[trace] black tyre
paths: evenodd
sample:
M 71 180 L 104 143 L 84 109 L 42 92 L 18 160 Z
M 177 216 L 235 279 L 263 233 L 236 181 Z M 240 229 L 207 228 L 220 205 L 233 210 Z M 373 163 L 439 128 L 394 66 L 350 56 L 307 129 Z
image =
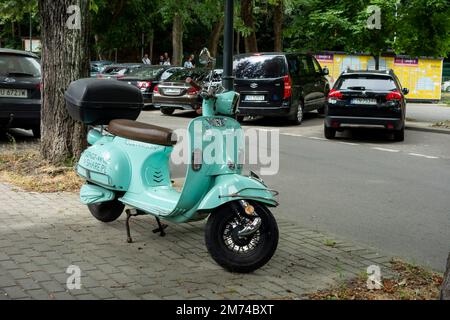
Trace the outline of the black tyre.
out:
M 331 140 L 335 138 L 336 134 L 336 129 L 325 126 L 324 129 L 324 134 L 326 138 L 327 139 Z
M 240 238 L 238 235 L 238 231 L 242 230 L 242 226 L 239 222 L 239 218 L 230 204 L 218 208 L 209 218 L 206 226 L 205 235 L 205 240 L 207 248 L 213 259 L 221 266 L 225 269 L 231 272 L 242 273 L 250 273 L 260 268 L 270 261 L 277 248 L 279 236 L 278 227 L 275 219 L 270 211 L 263 205 L 256 203 L 251 203 L 255 208 L 256 215 L 261 218 L 262 222 L 260 228 L 251 236 Z M 240 214 L 244 219 L 248 219 L 242 209 Z
M 96 204 L 88 205 L 88 207 L 92 215 L 98 220 L 102 222 L 107 223 L 112 222 L 118 219 L 124 211 L 125 205 L 117 200 L 113 200 L 113 201 Z
M 41 131 L 40 126 L 35 126 L 37 127 L 33 127 L 32 130 L 33 136 L 37 139 L 41 138 Z
M 403 126 L 403 128 L 399 130 L 394 132 L 394 140 L 400 142 L 404 141 L 405 135 L 405 129 Z
M 301 125 L 303 121 L 304 115 L 304 107 L 302 102 L 301 101 L 297 107 L 296 106 L 295 112 L 289 119 L 292 124 L 297 125 Z
M 165 115 L 170 115 L 174 114 L 175 110 L 174 108 L 161 108 L 161 112 Z
M 318 107 L 317 111 L 319 115 L 324 115 L 325 113 L 325 106 L 323 106 L 319 108 Z

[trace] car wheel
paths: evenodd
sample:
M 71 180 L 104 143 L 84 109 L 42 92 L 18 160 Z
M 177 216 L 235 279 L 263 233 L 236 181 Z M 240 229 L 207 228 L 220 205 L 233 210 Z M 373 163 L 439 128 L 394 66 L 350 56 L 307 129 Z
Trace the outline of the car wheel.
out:
M 394 132 L 394 140 L 400 142 L 404 141 L 405 133 L 405 129 L 403 126 L 403 128 L 399 130 Z
M 172 115 L 175 111 L 175 109 L 173 108 L 161 108 L 161 112 L 165 115 Z
M 236 116 L 236 120 L 240 123 L 244 122 L 245 117 L 243 116 Z
M 301 101 L 295 111 L 295 113 L 291 116 L 290 120 L 294 125 L 298 125 L 302 124 L 304 115 L 304 107 L 302 102 Z
M 37 139 L 41 138 L 41 131 L 40 126 L 35 126 L 37 127 L 33 127 L 32 130 L 33 136 Z
M 325 106 L 323 106 L 319 108 L 318 107 L 317 111 L 319 115 L 324 115 L 325 113 Z
M 326 139 L 327 139 L 331 140 L 335 138 L 336 134 L 336 129 L 329 127 L 325 126 L 324 128 L 324 132 Z

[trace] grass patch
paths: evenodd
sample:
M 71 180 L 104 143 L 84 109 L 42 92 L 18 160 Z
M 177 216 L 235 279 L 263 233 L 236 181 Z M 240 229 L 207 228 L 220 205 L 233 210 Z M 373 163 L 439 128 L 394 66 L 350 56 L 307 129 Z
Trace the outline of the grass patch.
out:
M 442 92 L 441 104 L 442 103 L 443 103 L 447 105 L 449 108 L 450 106 L 450 93 L 448 92 Z
M 355 279 L 336 287 L 308 295 L 308 299 L 319 300 L 435 300 L 439 299 L 440 287 L 443 281 L 442 275 L 432 272 L 420 267 L 397 260 L 392 260 L 391 265 L 394 275 L 391 279 L 382 279 L 382 289 L 378 290 L 369 290 L 367 287 L 367 274 L 362 274 Z
M 50 164 L 41 158 L 38 152 L 34 151 L 14 152 L 0 154 L 0 180 L 13 185 L 26 191 L 43 193 L 66 192 L 78 192 L 83 182 L 76 174 L 72 166 L 69 162 L 60 166 L 55 166 Z

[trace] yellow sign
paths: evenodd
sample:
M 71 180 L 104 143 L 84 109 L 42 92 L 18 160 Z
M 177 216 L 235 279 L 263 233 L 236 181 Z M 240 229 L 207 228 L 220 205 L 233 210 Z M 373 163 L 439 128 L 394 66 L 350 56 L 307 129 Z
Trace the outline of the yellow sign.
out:
M 443 63 L 443 59 L 424 58 L 384 57 L 380 58 L 380 70 L 392 69 L 400 80 L 402 87 L 407 88 L 411 91 L 407 97 L 408 99 L 429 100 L 441 100 L 441 90 Z M 317 59 L 323 67 L 327 67 L 330 71 L 329 80 L 332 87 L 342 72 L 348 69 L 353 70 L 375 70 L 375 62 L 374 58 L 368 55 L 353 55 L 333 53 L 316 55 Z

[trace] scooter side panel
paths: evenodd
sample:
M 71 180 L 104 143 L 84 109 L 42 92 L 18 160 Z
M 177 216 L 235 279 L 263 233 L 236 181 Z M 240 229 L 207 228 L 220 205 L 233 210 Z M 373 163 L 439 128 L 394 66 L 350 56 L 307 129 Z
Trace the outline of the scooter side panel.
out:
M 78 163 L 77 169 L 77 173 L 82 177 L 88 181 L 114 191 L 126 191 L 129 187 L 131 179 L 131 165 L 127 154 L 116 144 L 115 139 L 110 140 L 105 140 L 105 144 L 97 143 L 86 150 L 82 155 Z
M 214 186 L 204 198 L 198 208 L 199 211 L 210 211 L 232 201 L 241 200 L 252 200 L 260 202 L 272 207 L 276 207 L 278 203 L 273 193 L 267 189 L 267 187 L 260 182 L 252 178 L 236 174 L 232 175 L 225 175 L 216 177 Z

